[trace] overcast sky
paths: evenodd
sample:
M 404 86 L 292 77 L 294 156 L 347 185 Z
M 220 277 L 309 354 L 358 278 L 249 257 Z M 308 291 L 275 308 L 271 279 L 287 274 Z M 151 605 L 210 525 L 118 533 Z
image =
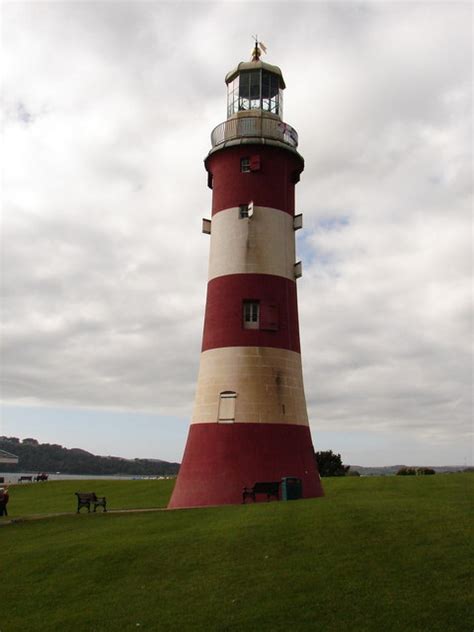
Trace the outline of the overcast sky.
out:
M 3 322 L 1 368 L 3 409 L 0 434 L 38 439 L 103 454 L 180 460 L 186 439 L 198 369 L 207 278 L 209 238 L 201 233 L 201 218 L 210 216 L 211 195 L 202 161 L 210 148 L 209 132 L 226 118 L 225 74 L 240 61 L 250 59 L 253 32 L 268 45 L 266 61 L 281 66 L 285 79 L 284 120 L 297 129 L 306 166 L 297 190 L 297 211 L 304 213 L 304 230 L 298 232 L 298 253 L 305 269 L 298 285 L 305 387 L 315 449 L 334 449 L 349 464 L 468 464 L 471 460 L 472 373 L 471 252 L 472 138 L 472 7 L 470 3 L 260 2 L 181 3 L 177 2 L 18 2 L 2 4 L 3 111 L 2 264 Z

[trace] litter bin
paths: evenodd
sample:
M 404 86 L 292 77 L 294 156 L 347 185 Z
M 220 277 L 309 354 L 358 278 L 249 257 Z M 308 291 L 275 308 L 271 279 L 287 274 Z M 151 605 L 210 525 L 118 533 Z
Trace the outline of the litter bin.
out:
M 298 478 L 294 477 L 282 477 L 282 500 L 294 500 L 302 498 L 302 480 Z

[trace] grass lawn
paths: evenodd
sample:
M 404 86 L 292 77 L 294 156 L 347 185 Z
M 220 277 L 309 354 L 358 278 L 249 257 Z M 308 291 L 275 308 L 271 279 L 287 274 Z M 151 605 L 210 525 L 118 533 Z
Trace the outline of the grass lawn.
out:
M 326 479 L 324 499 L 149 513 L 74 515 L 21 522 L 0 528 L 2 547 L 0 574 L 2 611 L 0 619 L 0 632 L 113 631 L 140 630 L 161 631 L 378 632 L 470 632 L 473 628 L 471 600 L 472 521 L 468 517 L 474 477 L 468 473 L 427 477 L 394 477 Z M 94 490 L 110 497 L 113 508 L 165 504 L 171 490 L 169 481 L 109 481 L 85 486 L 81 483 L 81 491 Z M 11 514 L 15 508 L 30 513 L 74 510 L 76 484 L 57 482 L 12 489 Z
M 16 518 L 29 515 L 70 512 L 75 512 L 77 508 L 77 499 L 74 492 L 94 492 L 99 496 L 106 496 L 108 509 L 139 509 L 157 507 L 166 507 L 175 481 L 171 480 L 125 480 L 121 481 L 113 480 L 68 480 L 66 481 L 51 481 L 40 483 L 24 483 L 9 487 L 10 499 L 8 506 L 9 517 Z M 87 512 L 83 507 L 81 513 Z M 0 622 L 0 632 L 2 631 Z

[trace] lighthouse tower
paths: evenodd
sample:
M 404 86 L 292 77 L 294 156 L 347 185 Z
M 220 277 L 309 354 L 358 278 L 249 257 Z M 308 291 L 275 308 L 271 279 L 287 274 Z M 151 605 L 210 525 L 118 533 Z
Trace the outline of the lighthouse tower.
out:
M 227 120 L 216 127 L 211 134 L 212 147 L 205 161 L 209 186 L 212 190 L 212 220 L 203 220 L 203 232 L 210 234 L 209 275 L 200 367 L 193 415 L 182 463 L 169 508 L 241 503 L 243 487 L 251 487 L 257 482 L 273 482 L 289 476 L 301 479 L 303 498 L 321 496 L 323 492 L 316 466 L 307 413 L 303 382 L 298 319 L 296 279 L 301 275 L 301 264 L 295 260 L 295 231 L 302 227 L 302 216 L 295 213 L 294 190 L 305 164 L 297 149 L 298 139 L 296 131 L 282 120 L 282 95 L 285 85 L 280 68 L 261 61 L 260 47 L 256 41 L 252 61 L 241 63 L 227 75 Z

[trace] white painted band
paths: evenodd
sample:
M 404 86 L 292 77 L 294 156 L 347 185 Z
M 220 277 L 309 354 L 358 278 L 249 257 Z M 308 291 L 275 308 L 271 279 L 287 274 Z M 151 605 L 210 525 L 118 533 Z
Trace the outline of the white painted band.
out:
M 192 423 L 209 423 L 218 422 L 221 394 L 236 393 L 235 404 L 235 423 L 276 423 L 308 425 L 308 421 L 302 374 L 301 355 L 293 351 L 264 347 L 225 347 L 204 351 L 201 355 L 200 367 Z
M 236 207 L 221 211 L 213 216 L 212 225 L 209 265 L 209 280 L 217 277 L 231 274 L 246 273 L 271 274 L 295 280 L 295 236 L 292 216 L 280 210 L 266 207 L 254 207 L 252 217 L 239 219 L 240 209 Z

